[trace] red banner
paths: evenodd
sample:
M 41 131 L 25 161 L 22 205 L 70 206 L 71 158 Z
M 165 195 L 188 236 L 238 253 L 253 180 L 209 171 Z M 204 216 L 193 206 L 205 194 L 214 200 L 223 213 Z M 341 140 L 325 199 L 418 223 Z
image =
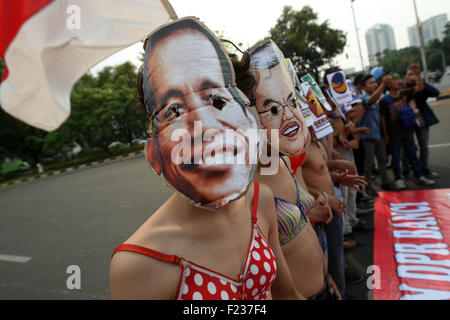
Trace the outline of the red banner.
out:
M 435 190 L 406 191 L 402 192 L 380 192 L 375 205 L 374 261 L 372 280 L 373 300 L 416 300 L 433 300 L 450 299 L 450 254 L 449 250 L 450 238 L 450 189 L 439 189 Z

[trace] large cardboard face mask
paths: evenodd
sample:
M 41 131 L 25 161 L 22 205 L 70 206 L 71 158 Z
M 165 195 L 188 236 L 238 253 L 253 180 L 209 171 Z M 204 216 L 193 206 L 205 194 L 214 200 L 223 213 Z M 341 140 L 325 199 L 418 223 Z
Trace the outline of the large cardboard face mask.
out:
M 268 130 L 268 142 L 271 143 L 272 139 L 272 129 L 275 129 L 279 137 L 279 144 L 278 149 L 280 153 L 290 156 L 296 156 L 302 154 L 309 141 L 309 133 L 304 119 L 301 112 L 293 80 L 290 74 L 284 57 L 282 53 L 275 43 L 271 40 L 266 40 L 258 43 L 249 50 L 251 70 L 258 76 L 258 84 L 255 90 L 254 95 L 256 99 L 256 106 L 259 116 L 260 126 Z
M 254 116 L 247 107 L 249 102 L 245 95 L 235 87 L 235 77 L 231 62 L 219 41 L 209 30 L 195 18 L 185 18 L 164 26 L 157 30 L 146 40 L 143 79 L 144 102 L 151 117 L 151 138 L 146 142 L 146 155 L 155 173 L 163 177 L 170 186 L 183 196 L 191 199 L 194 205 L 205 208 L 219 208 L 244 194 L 253 178 L 257 160 L 258 144 L 257 123 Z

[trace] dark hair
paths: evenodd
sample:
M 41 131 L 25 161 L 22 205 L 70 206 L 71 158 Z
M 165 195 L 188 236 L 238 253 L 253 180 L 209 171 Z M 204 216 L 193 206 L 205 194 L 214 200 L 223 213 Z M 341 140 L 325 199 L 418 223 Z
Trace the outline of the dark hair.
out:
M 328 68 L 325 72 L 322 80 L 324 85 L 328 87 L 328 81 L 327 77 L 328 75 L 336 72 L 342 70 L 338 67 L 330 67 L 332 68 Z
M 363 86 L 365 86 L 368 80 L 375 77 L 373 77 L 373 76 L 369 74 L 370 75 L 365 75 L 361 80 L 362 87 Z
M 236 56 L 232 56 L 231 58 L 236 77 L 236 84 L 239 89 L 245 94 L 250 101 L 250 105 L 256 105 L 256 99 L 253 93 L 257 86 L 258 80 L 258 75 L 250 71 L 250 56 L 248 52 L 244 52 L 240 60 L 238 60 Z
M 353 84 L 356 86 L 360 84 L 362 84 L 362 80 L 366 75 L 362 73 L 358 74 L 357 74 L 354 79 Z
M 206 37 L 212 44 L 218 56 L 224 80 L 225 86 L 230 88 L 233 84 L 232 67 L 229 62 L 228 57 L 215 37 L 207 28 L 196 19 L 192 18 L 186 18 L 164 26 L 157 30 L 146 38 L 143 46 L 145 51 L 144 62 L 139 70 L 137 84 L 138 88 L 139 98 L 150 118 L 157 110 L 155 95 L 152 86 L 150 78 L 148 74 L 148 63 L 152 49 L 156 46 L 158 42 L 169 36 L 175 32 L 181 30 L 192 29 L 198 31 Z M 237 99 L 231 90 L 233 97 Z

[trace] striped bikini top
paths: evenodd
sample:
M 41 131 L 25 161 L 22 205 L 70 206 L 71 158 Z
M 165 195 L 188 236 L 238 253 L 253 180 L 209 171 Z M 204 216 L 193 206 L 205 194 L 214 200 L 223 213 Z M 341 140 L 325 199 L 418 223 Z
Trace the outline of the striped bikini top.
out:
M 282 246 L 294 239 L 303 229 L 308 223 L 308 219 L 306 215 L 314 204 L 314 198 L 308 193 L 300 188 L 297 180 L 290 169 L 289 171 L 296 184 L 297 196 L 297 204 L 288 201 L 275 196 L 275 200 L 280 244 Z M 286 166 L 288 167 L 283 157 L 281 157 Z
M 176 299 L 181 300 L 265 300 L 276 277 L 277 265 L 275 256 L 268 243 L 265 239 L 257 223 L 257 213 L 259 193 L 259 184 L 255 181 L 254 190 L 252 216 L 252 238 L 249 244 L 246 258 L 242 270 L 237 279 L 234 279 L 185 259 L 172 255 L 165 254 L 148 248 L 132 244 L 123 244 L 118 246 L 114 251 L 113 255 L 120 251 L 130 251 L 151 257 L 159 260 L 178 265 L 181 267 L 181 273 L 176 294 Z

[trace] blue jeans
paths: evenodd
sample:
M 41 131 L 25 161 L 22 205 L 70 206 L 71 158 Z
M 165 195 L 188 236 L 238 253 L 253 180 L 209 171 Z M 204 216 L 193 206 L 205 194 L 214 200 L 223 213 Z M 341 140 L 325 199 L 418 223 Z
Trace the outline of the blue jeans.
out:
M 319 225 L 318 223 L 315 227 L 315 230 L 320 244 L 326 260 L 328 261 L 328 251 L 327 236 L 325 231 L 322 227 L 318 227 Z
M 343 244 L 344 239 L 343 236 L 343 219 L 340 219 L 338 215 L 333 212 L 333 218 L 331 222 L 327 225 L 325 225 L 325 229 L 326 237 L 328 252 L 328 271 L 331 275 L 342 295 L 346 294 L 345 293 L 345 260 Z
M 400 169 L 401 154 L 402 146 L 407 158 L 413 169 L 414 175 L 417 179 L 423 175 L 420 164 L 416 154 L 416 148 L 413 136 L 414 135 L 410 134 L 402 137 L 395 138 L 391 138 L 390 141 L 391 148 L 393 160 L 393 169 L 396 181 L 397 180 L 401 179 L 401 167 Z
M 420 127 L 416 126 L 415 130 L 417 139 L 420 149 L 420 162 L 422 170 L 423 171 L 429 171 L 428 167 L 429 149 L 428 145 L 429 143 L 429 126 Z

